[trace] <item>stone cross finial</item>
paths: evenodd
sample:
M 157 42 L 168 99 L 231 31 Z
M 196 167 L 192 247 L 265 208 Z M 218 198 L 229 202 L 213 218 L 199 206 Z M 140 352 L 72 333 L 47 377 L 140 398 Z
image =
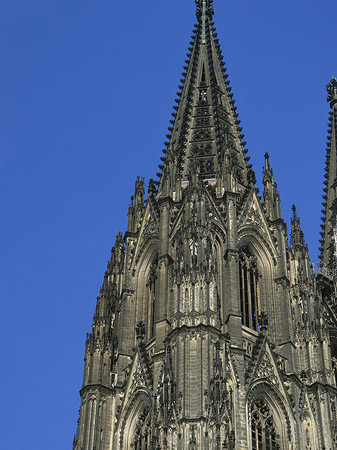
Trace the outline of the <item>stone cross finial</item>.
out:
M 203 18 L 203 27 L 204 25 L 204 19 L 206 15 L 212 17 L 214 13 L 213 4 L 213 0 L 195 0 L 195 1 L 197 8 L 196 14 L 197 14 L 198 19 Z
M 333 77 L 332 79 L 331 77 L 330 83 L 326 86 L 328 94 L 327 101 L 330 102 L 337 101 L 337 79 Z

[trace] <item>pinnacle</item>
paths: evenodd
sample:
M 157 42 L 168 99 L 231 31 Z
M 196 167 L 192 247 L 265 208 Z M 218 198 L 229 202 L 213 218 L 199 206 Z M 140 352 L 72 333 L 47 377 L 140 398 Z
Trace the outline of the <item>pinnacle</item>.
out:
M 306 248 L 306 245 L 304 239 L 304 235 L 303 231 L 301 227 L 300 219 L 297 214 L 296 206 L 292 205 L 293 216 L 291 220 L 291 247 L 294 248 Z
M 265 172 L 269 172 L 271 171 L 269 158 L 269 154 L 266 152 L 264 156 L 265 158 Z

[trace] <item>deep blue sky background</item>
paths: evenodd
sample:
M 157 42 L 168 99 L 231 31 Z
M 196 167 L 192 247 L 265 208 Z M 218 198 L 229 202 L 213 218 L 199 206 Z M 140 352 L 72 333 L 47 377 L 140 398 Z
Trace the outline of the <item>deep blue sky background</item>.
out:
M 6 450 L 57 450 L 70 448 L 78 417 L 85 337 L 90 329 L 96 298 L 117 231 L 125 231 L 127 207 L 136 176 L 145 176 L 147 182 L 156 172 L 194 20 L 194 0 L 99 0 L 0 0 L 0 111 L 1 281 L 2 355 L 0 359 L 2 388 L 0 448 Z M 336 0 L 285 0 L 277 2 L 268 0 L 214 0 L 215 20 L 253 165 L 260 185 L 264 152 L 269 152 L 281 195 L 283 216 L 289 224 L 292 203 L 296 203 L 312 258 L 317 259 L 323 174 L 328 114 L 325 86 L 331 76 L 337 74 L 336 29 L 337 5 Z

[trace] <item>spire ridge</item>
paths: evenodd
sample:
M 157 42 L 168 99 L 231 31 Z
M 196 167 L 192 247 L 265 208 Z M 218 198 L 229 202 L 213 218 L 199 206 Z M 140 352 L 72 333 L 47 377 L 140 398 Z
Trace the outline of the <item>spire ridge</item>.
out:
M 332 77 L 329 83 L 326 87 L 327 89 L 328 94 L 327 101 L 330 102 L 331 108 L 337 101 L 337 79 L 334 77 Z
M 325 177 L 323 192 L 323 210 L 322 208 L 323 215 L 322 219 L 323 223 L 321 226 L 322 230 L 321 234 L 322 238 L 319 242 L 323 245 L 320 248 L 321 253 L 320 258 L 322 263 L 327 265 L 331 268 L 335 262 L 335 253 L 333 239 L 337 215 L 337 180 L 337 79 L 333 77 L 326 86 L 328 94 L 327 100 L 330 104 L 331 109 L 329 115 L 327 142 L 326 154 Z
M 203 0 L 202 11 L 202 43 L 206 43 L 206 0 Z

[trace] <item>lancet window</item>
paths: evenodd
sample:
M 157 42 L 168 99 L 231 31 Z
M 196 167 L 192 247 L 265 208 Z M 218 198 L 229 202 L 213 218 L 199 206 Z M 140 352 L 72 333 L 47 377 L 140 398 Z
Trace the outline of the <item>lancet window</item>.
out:
M 151 265 L 148 280 L 148 335 L 148 339 L 152 338 L 154 334 L 155 316 L 156 289 L 157 267 L 157 259 Z
M 241 312 L 243 325 L 253 329 L 257 332 L 259 327 L 258 322 L 258 316 L 260 312 L 259 276 L 256 258 L 247 248 L 240 253 L 239 262 L 240 293 Z
M 332 364 L 334 383 L 335 381 L 335 385 L 337 388 L 337 337 L 336 333 L 332 332 L 330 334 L 331 352 Z
M 207 103 L 207 90 L 205 89 L 200 89 L 199 92 L 199 102 L 200 104 Z
M 279 450 L 280 448 L 278 441 L 278 437 L 274 420 L 270 410 L 267 404 L 263 399 L 259 399 L 253 404 L 251 412 L 252 425 L 251 428 L 252 446 L 252 450 Z
M 149 410 L 145 409 L 140 415 L 137 422 L 133 441 L 131 445 L 132 450 L 150 450 L 151 435 L 150 418 Z

